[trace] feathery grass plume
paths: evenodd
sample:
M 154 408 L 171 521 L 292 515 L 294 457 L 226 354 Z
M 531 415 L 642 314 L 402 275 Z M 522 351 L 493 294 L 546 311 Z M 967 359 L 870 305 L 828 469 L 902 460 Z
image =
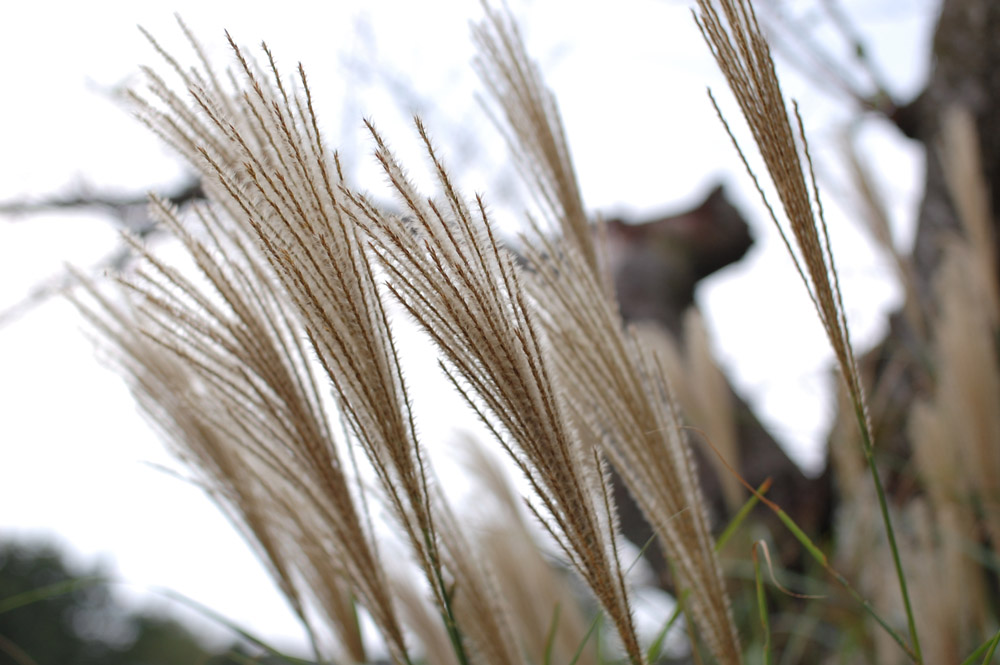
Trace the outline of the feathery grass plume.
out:
M 524 662 L 519 642 L 512 627 L 509 610 L 502 594 L 499 581 L 494 574 L 481 548 L 475 547 L 466 536 L 456 516 L 450 511 L 443 499 L 436 504 L 440 509 L 436 517 L 442 544 L 442 554 L 448 569 L 454 577 L 454 606 L 463 633 L 470 641 L 472 654 L 477 662 L 486 665 L 517 665 Z
M 861 442 L 873 481 L 906 614 L 914 660 L 922 663 L 919 640 L 904 570 L 896 541 L 886 497 L 874 459 L 874 440 L 867 402 L 852 347 L 840 288 L 801 118 L 795 105 L 797 133 L 802 145 L 806 169 L 803 164 L 768 45 L 749 0 L 698 0 L 698 10 L 694 18 L 738 103 L 780 199 L 798 251 L 793 246 L 710 92 L 709 96 L 756 186 L 790 254 L 810 297 L 832 347 L 849 394 L 862 436 Z
M 266 71 L 253 64 L 230 38 L 238 67 L 227 72 L 237 98 L 233 102 L 213 74 L 187 73 L 174 65 L 195 104 L 190 108 L 152 72 L 149 76 L 151 93 L 165 110 L 140 100 L 140 113 L 147 123 L 192 161 L 205 177 L 211 194 L 253 235 L 290 301 L 332 385 L 338 406 L 376 473 L 383 492 L 418 559 L 451 631 L 456 650 L 461 651 L 461 637 L 457 634 L 434 527 L 426 470 L 397 353 L 368 253 L 355 226 L 343 219 L 339 203 L 341 178 L 335 156 L 326 153 L 303 67 L 298 67 L 297 91 L 288 91 L 269 50 L 262 46 L 267 59 Z
M 601 447 L 625 482 L 665 550 L 678 579 L 679 593 L 690 591 L 688 602 L 703 640 L 720 663 L 738 663 L 742 660 L 736 629 L 710 530 L 705 500 L 702 495 L 688 440 L 684 435 L 672 392 L 657 356 L 633 331 L 626 330 L 613 304 L 601 296 L 602 290 L 580 255 L 568 244 L 559 245 L 538 233 L 533 240 L 540 248 L 526 253 L 534 272 L 529 281 L 532 296 L 539 302 L 539 321 L 546 334 L 555 370 L 568 397 L 566 401 L 575 424 L 588 442 Z
M 276 578 L 295 606 L 299 595 L 313 599 L 354 659 L 364 654 L 352 600 L 355 595 L 373 616 L 397 661 L 406 662 L 405 645 L 371 537 L 365 532 L 329 424 L 301 332 L 267 266 L 246 235 L 228 219 L 207 207 L 196 210 L 199 235 L 185 229 L 174 212 L 156 199 L 152 211 L 183 244 L 209 286 L 195 283 L 133 242 L 144 263 L 129 284 L 132 305 L 139 312 L 141 327 L 129 327 L 121 315 L 111 317 L 119 329 L 101 328 L 127 360 L 124 368 L 136 376 L 152 376 L 140 382 L 139 396 L 188 465 L 209 475 L 207 486 L 214 496 L 220 493 L 239 510 L 251 510 L 261 503 L 253 498 L 263 493 L 267 505 L 242 520 L 274 563 Z M 169 370 L 186 377 L 186 385 L 175 386 L 162 380 Z M 99 302 L 110 315 L 114 310 L 106 299 Z
M 731 391 L 710 349 L 708 334 L 701 313 L 693 305 L 683 315 L 683 347 L 662 327 L 645 324 L 633 326 L 634 334 L 655 353 L 674 392 L 682 413 L 689 424 L 704 432 L 704 437 L 698 437 L 705 447 L 706 456 L 719 478 L 727 508 L 734 514 L 745 501 L 745 490 L 730 469 L 740 468 L 740 456 Z
M 955 530 L 966 544 L 977 540 L 972 524 L 981 522 L 995 552 L 1000 550 L 1000 415 L 996 407 L 1000 400 L 1000 354 L 996 345 L 1000 319 L 995 240 L 987 186 L 980 161 L 975 121 L 967 111 L 952 107 L 945 114 L 941 149 L 949 190 L 966 237 L 951 239 L 934 282 L 936 307 L 931 354 L 935 370 L 935 394 L 928 402 L 917 404 L 910 421 L 919 464 L 926 478 L 936 510 L 944 512 L 938 522 Z M 925 433 L 936 432 L 939 437 L 933 438 Z M 921 455 L 929 459 L 922 464 Z
M 397 570 L 388 570 L 390 587 L 397 602 L 398 610 L 404 623 L 419 645 L 416 651 L 416 661 L 437 665 L 459 665 L 459 661 L 439 612 L 413 576 Z
M 787 246 L 822 323 L 852 397 L 858 403 L 863 404 L 863 391 L 856 368 L 826 226 L 806 152 L 808 170 L 804 169 L 768 46 L 748 0 L 698 0 L 699 13 L 695 19 L 720 68 L 725 76 L 746 120 L 779 196 L 798 251 L 794 250 L 784 228 L 769 205 L 768 209 Z M 802 136 L 802 127 L 796 111 L 799 135 Z M 812 205 L 815 196 L 816 214 Z
M 264 471 L 249 468 L 255 460 L 241 459 L 239 451 L 231 447 L 216 428 L 210 411 L 202 410 L 204 391 L 196 388 L 198 382 L 184 366 L 176 361 L 176 355 L 141 332 L 144 316 L 134 308 L 134 303 L 118 304 L 104 294 L 84 275 L 77 273 L 76 277 L 84 294 L 70 291 L 69 298 L 97 333 L 99 345 L 107 349 L 117 370 L 127 379 L 131 392 L 142 410 L 175 454 L 193 474 L 193 482 L 209 494 L 250 545 L 269 572 L 308 632 L 315 652 L 319 654 L 317 637 L 294 579 L 290 554 L 282 546 L 285 541 L 279 521 L 273 520 L 273 500 L 247 480 Z
M 486 19 L 473 25 L 473 33 L 479 52 L 475 63 L 478 74 L 502 112 L 506 123 L 495 117 L 494 122 L 503 134 L 520 168 L 521 175 L 541 209 L 581 254 L 592 271 L 601 275 L 609 296 L 613 297 L 613 283 L 600 260 L 594 241 L 594 233 L 584 207 L 556 101 L 551 92 L 546 88 L 536 65 L 529 57 L 517 26 L 508 13 L 494 9 L 484 0 L 482 4 Z
M 475 530 L 478 549 L 487 559 L 504 591 L 504 598 L 529 663 L 557 663 L 570 662 L 588 636 L 588 627 L 576 596 L 564 571 L 558 571 L 544 556 L 541 547 L 522 515 L 520 500 L 502 469 L 477 440 L 467 437 L 461 442 L 465 467 L 474 478 L 483 495 L 496 502 L 482 526 Z M 588 648 L 579 652 L 576 662 L 580 665 L 596 665 L 596 650 Z M 546 660 L 547 648 L 551 656 Z
M 535 512 L 607 612 L 632 663 L 643 663 L 644 655 L 636 637 L 625 583 L 617 552 L 613 509 L 605 475 L 596 451 L 583 443 L 572 425 L 534 319 L 535 315 L 512 256 L 498 244 L 483 199 L 477 198 L 474 209 L 459 195 L 419 119 L 415 120 L 417 128 L 432 163 L 443 198 L 426 200 L 415 188 L 372 124 L 368 124 L 376 144 L 376 155 L 408 216 L 407 220 L 386 215 L 360 195 L 350 192 L 344 209 L 373 237 L 373 247 L 389 277 L 388 288 L 438 346 L 444 357 L 446 374 L 527 478 L 541 505 Z
M 545 332 L 559 383 L 569 398 L 565 402 L 568 413 L 587 444 L 601 447 L 612 461 L 664 545 L 681 579 L 681 586 L 692 590 L 691 603 L 698 627 L 714 656 L 722 663 L 740 663 L 740 649 L 721 572 L 709 532 L 706 511 L 687 441 L 681 431 L 667 384 L 651 352 L 625 330 L 606 276 L 598 262 L 593 232 L 585 213 L 555 102 L 526 53 L 519 33 L 509 17 L 486 7 L 486 19 L 474 29 L 480 47 L 479 72 L 507 119 L 503 130 L 519 160 L 522 177 L 548 217 L 562 232 L 562 242 L 548 239 L 537 223 L 525 244 L 536 247 L 525 252 L 533 272 L 526 281 L 538 309 L 537 319 Z

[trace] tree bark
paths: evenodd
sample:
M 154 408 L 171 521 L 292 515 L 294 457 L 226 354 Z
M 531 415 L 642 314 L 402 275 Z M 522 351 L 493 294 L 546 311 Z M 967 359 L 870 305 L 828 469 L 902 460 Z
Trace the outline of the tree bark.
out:
M 942 157 L 942 120 L 952 107 L 962 107 L 975 119 L 984 178 L 992 211 L 1000 210 L 1000 4 L 994 0 L 944 0 L 932 43 L 930 79 L 921 93 L 890 116 L 902 132 L 924 147 L 926 165 L 923 196 L 918 215 L 918 225 L 912 255 L 916 305 L 925 325 L 935 313 L 933 283 L 949 237 L 962 234 L 961 225 L 949 192 Z M 880 407 L 873 412 L 879 458 L 888 473 L 890 494 L 907 496 L 913 485 L 908 462 L 911 452 L 905 426 L 911 403 L 928 395 L 931 385 L 925 362 L 928 341 L 901 311 L 892 316 L 887 336 L 863 361 L 863 370 L 868 379 L 873 402 Z M 997 220 L 993 216 L 994 240 L 999 237 L 996 232 Z

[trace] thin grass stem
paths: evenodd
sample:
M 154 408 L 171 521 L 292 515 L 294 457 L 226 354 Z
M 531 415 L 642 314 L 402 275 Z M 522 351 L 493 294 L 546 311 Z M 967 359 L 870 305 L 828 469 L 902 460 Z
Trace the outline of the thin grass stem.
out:
M 716 540 L 715 547 L 715 552 L 720 552 L 743 523 L 753 509 L 760 501 L 759 496 L 763 496 L 769 490 L 772 483 L 772 478 L 767 478 L 757 489 L 757 493 L 752 493 L 750 497 L 744 504 L 728 524 Z
M 848 582 L 846 578 L 831 566 L 826 556 L 821 550 L 782 508 L 752 487 L 723 457 L 719 456 L 726 468 L 761 502 L 771 510 L 806 550 L 814 560 L 822 566 L 862 607 L 890 636 L 907 654 L 914 662 L 921 663 L 916 654 L 895 629 L 890 626 L 875 610 L 871 603 L 866 599 Z M 693 431 L 700 431 L 693 427 Z
M 871 473 L 884 525 L 898 580 L 906 614 L 909 632 L 912 643 L 912 652 L 908 650 L 916 663 L 923 663 L 923 659 L 907 584 L 889 512 L 886 496 L 877 467 L 874 460 L 874 452 L 867 419 L 864 414 L 863 406 L 855 401 L 855 412 L 862 435 L 862 444 L 868 467 Z
M 555 639 L 560 618 L 561 606 L 558 602 L 554 608 L 551 622 L 548 630 L 546 636 L 543 661 L 544 665 L 551 665 L 552 661 L 552 654 L 555 643 Z
M 261 648 L 271 656 L 288 665 L 309 665 L 310 661 L 293 657 L 283 653 L 273 646 L 240 627 L 236 623 L 208 607 L 184 595 L 170 589 L 153 587 L 151 591 L 183 605 L 231 630 L 245 640 Z M 407 656 L 407 663 L 411 665 Z
M 567 665 L 576 665 L 580 658 L 587 643 L 590 639 L 591 635 L 597 630 L 597 628 L 602 621 L 603 613 L 598 612 L 592 621 L 583 639 L 577 648 L 577 649 Z
M 433 535 L 425 529 L 424 536 L 427 544 L 430 561 L 440 597 L 442 606 L 441 614 L 448 636 L 460 665 L 470 665 L 463 638 L 456 619 L 452 603 L 453 595 L 453 589 L 449 589 L 444 579 L 441 565 L 437 557 L 437 549 L 433 540 Z
M 757 548 L 759 543 L 755 543 L 752 550 L 757 606 L 759 616 L 763 633 L 763 639 L 762 652 L 764 665 L 773 665 L 773 660 L 770 625 L 766 598 L 761 570 L 760 563 L 757 553 Z
M 690 593 L 690 591 L 684 591 L 681 596 L 676 602 L 674 609 L 655 639 L 651 643 L 647 650 L 647 662 L 654 663 L 658 661 L 666 637 L 671 629 L 675 624 L 682 614 L 682 604 Z
M 70 593 L 79 589 L 111 582 L 107 577 L 99 576 L 91 576 L 65 580 L 49 585 L 30 590 L 4 598 L 0 600 L 0 614 L 28 605 L 51 598 Z

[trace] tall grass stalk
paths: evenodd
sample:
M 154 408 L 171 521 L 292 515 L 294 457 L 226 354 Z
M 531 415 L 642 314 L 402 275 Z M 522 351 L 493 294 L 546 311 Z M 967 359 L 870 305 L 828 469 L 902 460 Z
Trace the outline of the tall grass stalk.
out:
M 854 354 L 829 237 L 802 122 L 796 105 L 793 112 L 805 160 L 804 169 L 768 43 L 762 32 L 749 0 L 698 0 L 699 13 L 695 19 L 720 68 L 724 74 L 746 120 L 780 199 L 798 250 L 794 249 L 713 97 L 712 102 L 758 190 L 793 260 L 831 344 L 850 397 L 861 436 L 863 452 L 873 480 L 906 615 L 914 660 L 921 664 L 922 656 L 913 609 L 885 493 L 874 457 L 874 439 L 864 391 Z
M 766 596 L 758 553 L 758 547 L 762 543 L 755 543 L 753 547 L 753 555 L 754 575 L 757 605 L 758 615 L 760 620 L 762 635 L 762 652 L 764 665 L 772 665 L 773 658 L 771 638 L 771 631 Z

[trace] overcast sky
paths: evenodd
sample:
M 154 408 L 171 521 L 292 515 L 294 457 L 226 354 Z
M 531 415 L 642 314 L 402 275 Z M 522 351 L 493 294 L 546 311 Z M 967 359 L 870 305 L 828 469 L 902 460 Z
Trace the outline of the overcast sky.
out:
M 185 172 L 176 159 L 111 100 L 113 89 L 138 81 L 138 64 L 160 64 L 135 27 L 142 23 L 183 62 L 192 62 L 171 16 L 178 11 L 204 42 L 216 63 L 229 63 L 222 29 L 252 48 L 265 38 L 287 72 L 301 60 L 307 68 L 329 142 L 340 147 L 354 176 L 377 191 L 380 187 L 360 120 L 371 116 L 405 158 L 416 146 L 407 118 L 419 111 L 468 190 L 484 191 L 506 223 L 514 224 L 521 205 L 503 147 L 473 98 L 480 89 L 469 64 L 473 53 L 467 22 L 478 15 L 478 2 L 174 2 L 12 3 L 0 23 L 0 87 L 0 201 L 90 189 L 135 192 L 176 184 Z M 510 3 L 560 103 L 586 203 L 591 210 L 640 217 L 692 204 L 719 180 L 751 222 L 758 244 L 743 263 L 710 280 L 699 293 L 719 357 L 738 385 L 797 458 L 815 470 L 830 412 L 827 348 L 821 329 L 704 93 L 709 84 L 730 110 L 733 105 L 683 1 L 573 2 L 514 2 Z M 54 299 L 0 330 L 0 536 L 59 538 L 87 561 L 104 558 L 142 601 L 151 585 L 178 590 L 268 637 L 301 641 L 300 631 L 245 546 L 201 493 L 148 464 L 171 463 L 134 408 L 120 380 L 103 368 L 67 303 Z M 116 234 L 106 219 L 97 212 L 0 218 L 0 310 L 22 300 L 33 287 L 60 274 L 64 262 L 91 266 L 116 247 Z M 928 45 L 936 1 L 855 0 L 844 3 L 865 34 L 894 94 L 905 100 L 917 91 L 926 73 Z M 877 338 L 898 295 L 883 258 L 871 251 L 850 212 L 826 199 L 854 337 L 862 346 Z M 920 153 L 877 118 L 863 123 L 864 149 L 894 214 L 896 236 L 905 247 L 911 239 L 922 168 Z M 799 99 L 821 174 L 836 175 L 836 142 L 850 109 L 789 71 L 785 92 Z M 798 12 L 812 3 L 788 2 Z

